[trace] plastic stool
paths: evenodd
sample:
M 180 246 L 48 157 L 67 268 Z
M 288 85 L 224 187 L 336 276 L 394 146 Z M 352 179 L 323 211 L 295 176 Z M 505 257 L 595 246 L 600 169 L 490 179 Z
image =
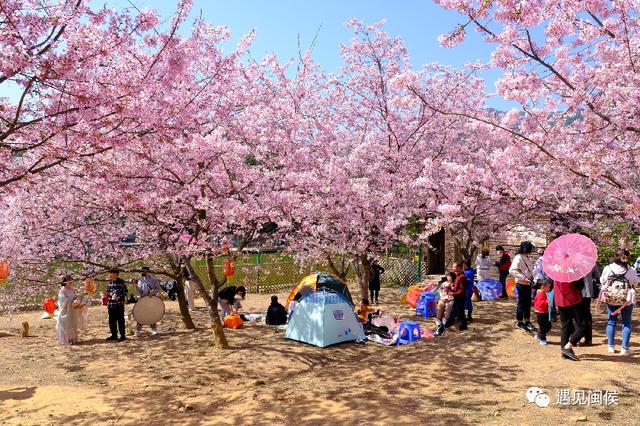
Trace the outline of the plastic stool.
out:
M 424 318 L 436 316 L 436 304 L 437 298 L 435 293 L 425 291 L 421 294 L 416 307 L 416 315 L 420 315 Z
M 421 339 L 422 337 L 420 327 L 418 322 L 404 321 L 399 324 L 397 345 L 407 344 Z

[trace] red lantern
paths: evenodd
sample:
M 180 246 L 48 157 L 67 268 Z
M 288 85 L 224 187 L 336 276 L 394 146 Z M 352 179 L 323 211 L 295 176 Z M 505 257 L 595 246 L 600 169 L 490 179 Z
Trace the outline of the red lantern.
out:
M 229 277 L 233 275 L 235 271 L 235 263 L 233 259 L 234 258 L 228 258 L 224 260 L 223 268 L 223 272 L 226 277 Z
M 54 299 L 53 298 L 49 298 L 44 301 L 43 306 L 44 311 L 51 315 L 55 312 L 56 304 Z
M 89 295 L 93 295 L 96 289 L 96 285 L 94 280 L 91 278 L 87 278 L 84 283 L 85 284 L 85 288 L 87 292 Z
M 9 272 L 9 264 L 6 260 L 2 260 L 1 262 L 0 260 L 0 280 L 5 280 L 8 278 Z

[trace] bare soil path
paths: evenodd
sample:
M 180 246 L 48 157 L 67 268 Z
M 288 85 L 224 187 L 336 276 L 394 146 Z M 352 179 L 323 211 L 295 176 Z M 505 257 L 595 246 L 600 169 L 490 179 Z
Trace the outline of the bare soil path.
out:
M 200 328 L 192 332 L 183 329 L 176 302 L 166 302 L 168 312 L 160 326 L 160 334 L 118 343 L 104 342 L 108 328 L 105 308 L 91 307 L 89 330 L 77 346 L 63 347 L 56 344 L 53 320 L 40 320 L 40 312 L 0 317 L 0 424 L 111 424 L 136 425 L 263 424 L 267 425 L 328 424 L 563 424 L 581 422 L 588 424 L 640 424 L 640 356 L 624 357 L 606 352 L 605 317 L 601 311 L 594 316 L 594 347 L 576 349 L 583 361 L 576 362 L 560 359 L 558 323 L 554 324 L 547 348 L 539 345 L 531 336 L 513 326 L 514 301 L 477 302 L 474 313 L 476 318 L 467 332 L 449 331 L 442 337 L 395 348 L 372 343 L 364 345 L 344 344 L 323 349 L 283 339 L 283 334 L 257 322 L 227 333 L 234 350 L 220 352 L 213 348 L 206 312 L 200 300 L 193 319 Z M 619 393 L 618 405 L 556 405 L 558 392 L 563 389 L 571 391 L 607 390 Z M 383 289 L 381 308 L 411 318 L 411 310 L 399 304 L 396 290 Z M 526 402 L 525 390 L 533 385 L 545 389 L 552 401 L 547 409 Z M 248 295 L 245 310 L 252 312 L 267 309 L 269 295 Z M 32 338 L 20 337 L 21 321 L 30 321 Z M 420 320 L 423 327 L 434 328 L 432 320 Z

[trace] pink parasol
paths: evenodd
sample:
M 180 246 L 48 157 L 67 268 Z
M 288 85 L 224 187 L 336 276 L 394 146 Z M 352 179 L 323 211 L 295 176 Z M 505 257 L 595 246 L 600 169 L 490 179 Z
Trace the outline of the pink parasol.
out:
M 583 235 L 577 234 L 568 234 L 553 240 L 546 249 L 544 253 L 543 260 L 544 271 L 548 276 L 557 281 L 564 282 L 571 282 L 579 279 L 590 273 L 595 265 L 597 257 L 597 247 L 591 239 Z

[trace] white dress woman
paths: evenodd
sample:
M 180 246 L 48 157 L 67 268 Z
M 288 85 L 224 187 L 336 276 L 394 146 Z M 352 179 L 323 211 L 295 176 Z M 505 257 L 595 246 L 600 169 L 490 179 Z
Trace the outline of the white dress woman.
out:
M 189 310 L 194 310 L 195 308 L 194 295 L 194 289 L 190 281 L 187 276 L 184 282 L 184 287 L 185 297 L 188 303 Z
M 476 259 L 476 267 L 478 275 L 478 281 L 482 281 L 486 279 L 490 278 L 490 269 L 492 265 L 491 260 L 489 253 L 489 250 L 484 249 L 481 254 L 478 255 Z
M 74 307 L 74 301 L 76 297 L 76 293 L 73 289 L 70 278 L 65 280 L 58 294 L 58 313 L 56 317 L 56 331 L 59 344 L 64 345 L 74 344 L 78 342 L 77 310 Z

